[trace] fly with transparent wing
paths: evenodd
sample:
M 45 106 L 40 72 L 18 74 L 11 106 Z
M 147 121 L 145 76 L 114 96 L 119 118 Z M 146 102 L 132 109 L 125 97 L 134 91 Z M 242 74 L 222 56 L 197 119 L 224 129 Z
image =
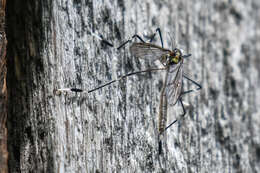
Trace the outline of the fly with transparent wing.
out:
M 84 90 L 76 88 L 68 88 L 58 89 L 56 92 L 70 91 L 75 92 L 85 92 L 90 93 L 113 83 L 121 80 L 133 75 L 136 75 L 142 73 L 156 71 L 166 71 L 164 82 L 160 97 L 159 112 L 158 120 L 159 152 L 160 155 L 162 151 L 162 144 L 161 139 L 164 133 L 164 131 L 177 122 L 177 120 L 173 121 L 166 127 L 167 117 L 167 109 L 168 105 L 173 106 L 179 101 L 181 104 L 183 111 L 182 117 L 186 114 L 186 112 L 182 102 L 182 96 L 195 90 L 182 91 L 182 82 L 183 78 L 187 79 L 197 86 L 196 90 L 201 89 L 201 86 L 196 82 L 189 78 L 183 74 L 183 62 L 185 58 L 191 56 L 191 54 L 183 55 L 180 49 L 174 48 L 170 50 L 163 48 L 163 41 L 161 35 L 160 29 L 159 28 L 155 31 L 158 32 L 160 37 L 161 43 L 161 47 L 151 43 L 155 35 L 155 33 L 149 43 L 144 42 L 142 38 L 138 35 L 135 35 L 130 39 L 120 45 L 117 49 L 120 49 L 128 43 L 132 41 L 133 38 L 137 38 L 142 42 L 138 43 L 133 43 L 130 47 L 130 51 L 132 55 L 138 58 L 142 59 L 146 58 L 150 61 L 154 61 L 159 60 L 163 66 L 163 68 L 152 68 L 135 72 L 129 73 L 114 80 L 108 82 L 93 89 L 89 90 Z M 109 41 L 101 40 L 105 43 Z M 110 42 L 108 46 L 113 46 Z
M 192 90 L 187 91 L 182 93 L 183 66 L 183 62 L 184 58 L 191 56 L 190 54 L 186 55 L 182 55 L 182 52 L 176 48 L 172 51 L 163 48 L 149 43 L 133 43 L 130 48 L 130 52 L 136 57 L 142 58 L 146 58 L 152 61 L 159 60 L 162 64 L 166 73 L 163 87 L 161 92 L 159 108 L 158 126 L 159 138 L 159 154 L 162 150 L 161 143 L 161 139 L 164 131 L 176 122 L 177 120 L 173 121 L 171 124 L 166 127 L 167 117 L 167 109 L 168 105 L 173 106 L 179 101 L 183 109 L 183 117 L 186 113 L 186 112 L 182 102 L 181 96 L 186 93 L 192 92 Z M 199 90 L 202 87 L 194 81 L 188 78 L 190 80 L 197 85 Z

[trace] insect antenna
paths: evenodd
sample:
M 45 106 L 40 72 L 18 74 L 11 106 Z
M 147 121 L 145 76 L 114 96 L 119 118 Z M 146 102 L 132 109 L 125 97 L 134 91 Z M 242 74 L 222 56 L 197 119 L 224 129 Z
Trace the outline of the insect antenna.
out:
M 175 35 L 174 31 L 173 34 L 170 34 L 168 31 L 168 35 L 171 41 L 172 50 L 174 50 L 177 46 L 176 40 L 174 36 Z

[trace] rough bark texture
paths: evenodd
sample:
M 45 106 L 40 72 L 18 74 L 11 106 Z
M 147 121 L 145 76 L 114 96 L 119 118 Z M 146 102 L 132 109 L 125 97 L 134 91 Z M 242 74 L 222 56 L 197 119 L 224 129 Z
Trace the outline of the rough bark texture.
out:
M 257 172 L 260 168 L 260 101 L 259 62 L 260 46 L 260 1 L 228 1 L 224 0 L 200 1 L 178 0 L 170 1 L 144 0 L 140 1 L 42 0 L 23 1 L 18 0 L 9 0 L 7 4 L 8 72 L 8 96 L 9 100 L 8 129 L 9 172 L 181 172 Z M 163 81 L 163 73 L 150 73 L 129 78 L 90 94 L 72 94 L 56 96 L 52 93 L 54 89 L 68 87 L 91 89 L 104 82 L 126 73 L 154 66 L 156 63 L 137 59 L 130 56 L 128 45 L 123 49 L 118 51 L 103 44 L 90 33 L 101 34 L 117 46 L 134 34 L 151 35 L 158 26 L 162 29 L 165 45 L 169 46 L 170 40 L 166 32 L 175 33 L 175 37 L 182 49 L 193 56 L 186 61 L 186 74 L 203 85 L 203 89 L 182 99 L 191 105 L 184 119 L 180 121 L 167 131 L 163 145 L 163 154 L 158 156 L 157 122 L 160 91 Z M 177 106 L 168 111 L 168 124 L 182 113 Z M 194 87 L 184 80 L 184 88 Z
M 6 58 L 6 47 L 7 43 L 5 29 L 5 0 L 1 0 L 0 3 L 0 173 L 7 173 L 8 171 L 8 161 L 7 140 L 7 130 L 6 126 L 7 114 L 7 104 L 8 106 L 7 99 L 7 94 L 6 79 L 7 75 Z

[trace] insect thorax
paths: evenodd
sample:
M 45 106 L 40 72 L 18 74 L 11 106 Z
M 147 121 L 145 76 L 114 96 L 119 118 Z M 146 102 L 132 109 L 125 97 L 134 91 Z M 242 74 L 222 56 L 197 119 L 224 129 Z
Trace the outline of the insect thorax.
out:
M 181 60 L 182 54 L 180 50 L 178 49 L 174 49 L 174 51 L 170 53 L 169 60 L 169 62 L 168 60 L 169 64 L 178 64 Z
M 178 49 L 174 49 L 173 51 L 169 52 L 169 53 L 164 55 L 161 57 L 161 61 L 164 65 L 168 65 L 177 64 L 181 61 L 182 57 L 182 54 L 180 50 Z

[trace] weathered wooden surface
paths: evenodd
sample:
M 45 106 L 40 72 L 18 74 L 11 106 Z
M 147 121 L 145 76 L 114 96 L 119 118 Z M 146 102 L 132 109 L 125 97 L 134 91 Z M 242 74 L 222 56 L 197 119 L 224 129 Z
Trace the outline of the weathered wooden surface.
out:
M 228 172 L 257 172 L 260 168 L 260 117 L 259 101 L 260 91 L 259 86 L 260 20 L 259 11 L 260 3 L 256 1 L 180 1 L 153 1 L 149 0 L 137 1 L 67 1 L 63 0 L 45 1 L 27 1 L 11 0 L 7 2 L 8 66 L 9 110 L 8 121 L 9 148 L 10 158 L 10 172 L 150 172 Z M 185 52 L 192 53 L 192 57 L 186 61 L 188 67 L 186 72 L 192 78 L 202 84 L 203 89 L 182 99 L 191 105 L 186 117 L 167 131 L 163 155 L 158 157 L 157 127 L 159 98 L 163 80 L 163 74 L 157 73 L 136 76 L 112 85 L 90 94 L 71 94 L 58 96 L 52 95 L 55 88 L 72 87 L 91 89 L 104 82 L 126 73 L 157 65 L 153 62 L 143 61 L 130 56 L 128 46 L 119 51 L 103 44 L 90 33 L 101 34 L 110 41 L 117 45 L 136 33 L 141 35 L 152 34 L 157 27 L 161 27 L 166 46 L 171 42 L 166 32 L 173 33 Z M 177 107 L 168 112 L 168 123 L 182 113 Z M 184 81 L 185 89 L 193 86 Z
M 6 47 L 7 43 L 5 31 L 5 0 L 1 0 L 0 3 L 0 173 L 7 173 L 8 171 L 8 161 L 7 140 L 7 129 L 6 125 L 7 119 L 7 107 L 8 103 L 6 82 L 7 75 L 6 52 Z

